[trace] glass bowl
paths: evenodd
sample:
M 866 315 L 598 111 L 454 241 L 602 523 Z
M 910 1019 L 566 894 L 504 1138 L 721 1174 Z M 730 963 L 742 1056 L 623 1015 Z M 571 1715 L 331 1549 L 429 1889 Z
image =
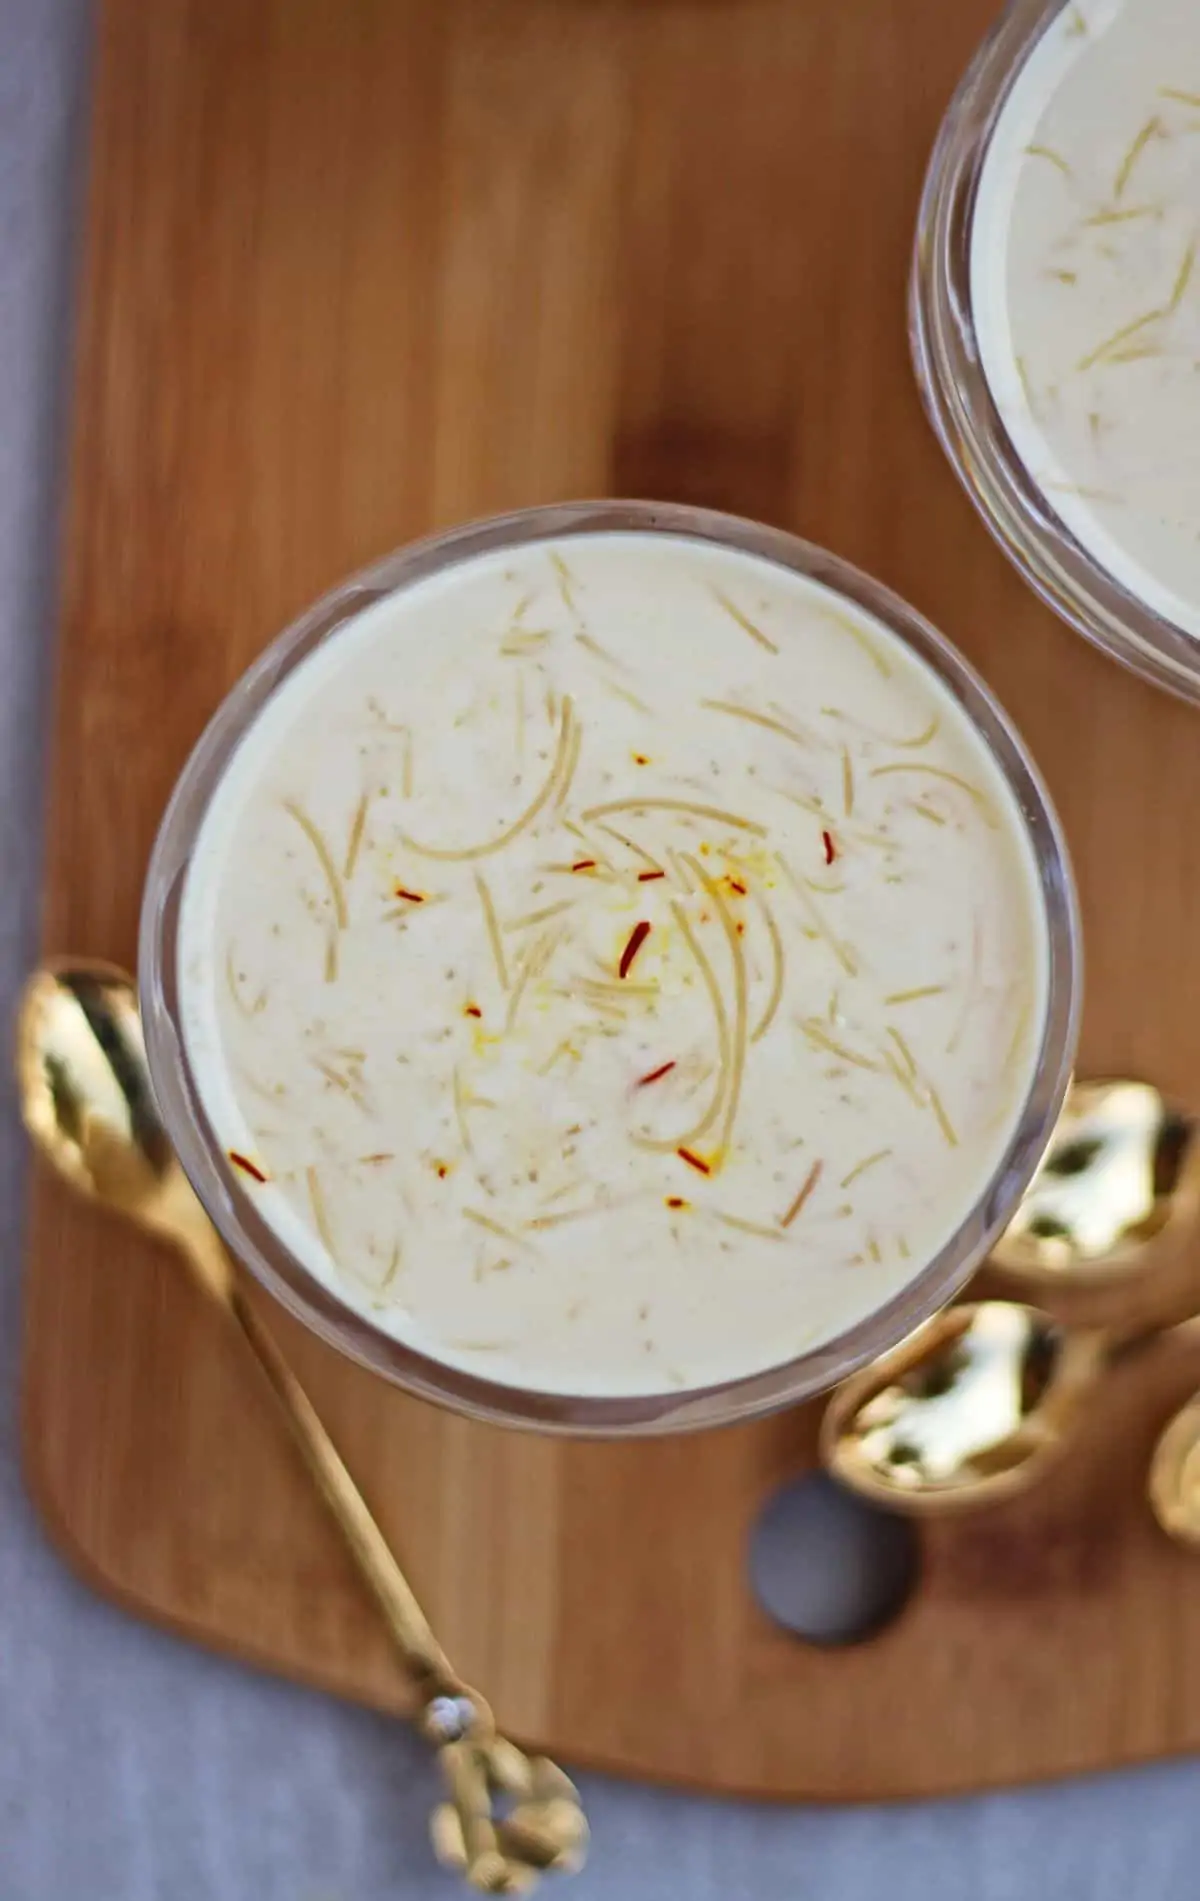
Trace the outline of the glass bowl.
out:
M 1043 600 L 1087 639 L 1139 675 L 1190 701 L 1200 701 L 1200 641 L 1127 589 L 1080 542 L 1034 480 L 1014 447 L 985 376 L 975 318 L 972 261 L 975 220 L 990 142 L 1014 84 L 1041 37 L 1070 8 L 1071 0 L 1012 0 L 969 66 L 943 121 L 928 167 L 920 206 L 910 286 L 909 321 L 912 355 L 925 409 L 949 461 L 993 536 Z
M 1076 1038 L 1080 964 L 1079 926 L 1072 877 L 1060 826 L 1036 769 L 1004 713 L 958 653 L 906 603 L 835 556 L 773 529 L 696 508 L 610 501 L 544 507 L 469 525 L 393 553 L 328 594 L 280 635 L 236 685 L 211 721 L 182 772 L 162 823 L 148 873 L 141 923 L 139 981 L 150 1070 L 167 1131 L 202 1202 L 234 1254 L 285 1307 L 335 1348 L 412 1392 L 484 1420 L 588 1435 L 645 1434 L 723 1424 L 759 1415 L 823 1391 L 904 1336 L 958 1291 L 1008 1222 L 1048 1143 L 1067 1088 Z M 874 615 L 924 661 L 966 713 L 997 762 L 1027 826 L 1046 923 L 1049 962 L 1043 1032 L 1032 1079 L 1009 1142 L 984 1192 L 943 1249 L 894 1297 L 850 1330 L 784 1364 L 718 1385 L 629 1397 L 577 1397 L 535 1392 L 468 1374 L 405 1345 L 342 1302 L 301 1265 L 259 1214 L 208 1122 L 181 1028 L 177 959 L 182 889 L 205 809 L 243 735 L 280 684 L 348 619 L 382 596 L 474 555 L 536 541 L 606 531 L 659 532 L 744 551 L 826 584 Z

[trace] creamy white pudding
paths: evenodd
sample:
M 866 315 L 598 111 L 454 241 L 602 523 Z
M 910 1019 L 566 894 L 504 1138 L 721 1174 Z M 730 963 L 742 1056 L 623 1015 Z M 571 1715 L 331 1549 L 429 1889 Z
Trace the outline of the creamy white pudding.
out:
M 348 621 L 286 679 L 245 733 L 204 815 L 187 873 L 177 942 L 183 1036 L 217 1141 L 268 1223 L 310 1272 L 376 1325 L 438 1361 L 533 1391 L 616 1397 L 705 1386 L 779 1365 L 861 1321 L 912 1280 L 954 1234 L 992 1181 L 1028 1093 L 1045 1020 L 1049 939 L 1032 845 L 1016 802 L 981 736 L 941 682 L 890 630 L 849 600 L 777 564 L 680 535 L 588 533 L 470 558 L 388 596 Z
M 972 226 L 970 271 L 972 316 L 984 373 L 1017 454 L 1057 515 L 1100 565 L 1142 602 L 1189 634 L 1200 634 L 1200 166 L 1200 9 L 1195 0 L 1079 0 L 1063 7 L 1032 49 L 1007 95 L 984 158 Z

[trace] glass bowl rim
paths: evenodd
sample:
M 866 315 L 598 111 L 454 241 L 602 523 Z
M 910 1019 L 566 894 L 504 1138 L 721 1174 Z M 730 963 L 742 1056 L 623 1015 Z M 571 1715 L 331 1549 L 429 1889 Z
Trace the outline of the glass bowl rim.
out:
M 908 308 L 910 350 L 925 412 L 957 477 L 995 540 L 1040 598 L 1089 642 L 1139 676 L 1186 700 L 1200 703 L 1200 641 L 1138 598 L 1109 573 L 1061 519 L 1029 473 L 1011 441 L 984 374 L 973 316 L 971 246 L 980 181 L 993 134 L 1009 95 L 1034 48 L 1073 0 L 1011 0 L 979 47 L 944 115 L 929 161 L 922 190 L 910 276 Z
M 232 1253 L 287 1310 L 335 1349 L 408 1391 L 479 1420 L 584 1436 L 646 1435 L 716 1426 L 759 1416 L 821 1393 L 904 1336 L 958 1292 L 1005 1226 L 1043 1155 L 1069 1084 L 1080 1008 L 1081 943 L 1077 900 L 1065 839 L 1045 786 L 1013 725 L 969 663 L 912 606 L 839 557 L 778 529 L 692 506 L 607 500 L 542 506 L 481 520 L 411 543 L 346 579 L 291 622 L 238 680 L 215 712 L 182 769 L 160 825 L 147 873 L 139 940 L 139 989 L 150 1073 L 165 1127 L 192 1185 Z M 1049 953 L 1042 1039 L 1030 1086 L 1009 1142 L 985 1191 L 932 1261 L 885 1304 L 836 1337 L 780 1365 L 714 1385 L 625 1397 L 597 1397 L 542 1393 L 469 1374 L 399 1342 L 335 1295 L 296 1260 L 261 1216 L 209 1125 L 183 1040 L 176 968 L 180 900 L 191 853 L 210 799 L 242 736 L 272 693 L 309 654 L 372 601 L 475 554 L 578 535 L 621 532 L 665 533 L 741 550 L 826 584 L 877 618 L 933 671 L 985 741 L 1025 822 L 1036 865 Z

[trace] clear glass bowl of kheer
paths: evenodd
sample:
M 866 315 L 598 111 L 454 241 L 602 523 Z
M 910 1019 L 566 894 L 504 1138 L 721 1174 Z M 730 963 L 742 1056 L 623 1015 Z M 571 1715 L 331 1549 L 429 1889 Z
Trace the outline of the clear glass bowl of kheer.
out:
M 1200 84 L 1200 5 L 1181 0 L 1014 0 L 978 53 L 948 112 L 930 162 L 919 219 L 910 308 L 914 358 L 929 416 L 956 471 L 996 537 L 1043 598 L 1087 637 L 1139 673 L 1189 699 L 1200 699 Z
M 167 1128 L 199 1195 L 230 1247 L 270 1291 L 331 1344 L 415 1393 L 487 1419 L 583 1433 L 655 1432 L 743 1419 L 822 1390 L 897 1340 L 958 1290 L 1007 1221 L 1041 1158 L 1067 1086 L 1077 1021 L 1079 934 L 1066 847 L 1040 778 L 1008 720 L 957 652 L 902 601 L 831 555 L 769 528 L 681 506 L 604 502 L 546 507 L 462 528 L 398 552 L 336 590 L 282 634 L 228 696 L 185 767 L 157 838 L 144 904 L 140 980 L 150 1066 Z

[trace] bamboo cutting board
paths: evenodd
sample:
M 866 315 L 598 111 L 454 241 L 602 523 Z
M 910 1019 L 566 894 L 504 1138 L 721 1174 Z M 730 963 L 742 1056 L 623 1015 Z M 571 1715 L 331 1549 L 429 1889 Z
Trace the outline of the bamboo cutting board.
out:
M 158 815 L 191 742 L 239 671 L 287 618 L 345 572 L 428 528 L 519 504 L 612 492 L 712 503 L 793 527 L 875 572 L 930 614 L 985 670 L 1044 762 L 1078 856 L 1091 964 L 1084 1069 L 1140 1073 L 1200 1103 L 1200 1020 L 1190 982 L 1200 940 L 1200 719 L 1097 658 L 1038 605 L 988 542 L 923 424 L 906 357 L 903 292 L 921 172 L 939 118 L 994 0 L 104 0 L 101 22 L 47 870 L 46 943 L 132 962 L 140 885 Z M 1200 1377 L 1200 1355 L 1178 1345 L 1120 1374 L 1096 1430 L 1034 1499 L 924 1532 L 922 1586 L 902 1618 L 871 1643 L 836 1652 L 798 1644 L 757 1609 L 746 1579 L 746 1535 L 765 1497 L 813 1459 L 817 1408 L 708 1436 L 624 1447 L 544 1442 L 463 1423 L 385 1389 L 279 1318 L 281 1334 L 464 1672 L 489 1692 L 505 1728 L 570 1760 L 739 1791 L 846 1798 L 920 1794 L 1058 1774 L 1200 1746 L 1200 1570 L 1152 1528 L 1141 1481 L 1155 1431 Z M 257 1662 L 392 1709 L 404 1699 L 385 1641 L 236 1350 L 171 1261 L 40 1180 L 29 1270 L 26 1432 L 30 1479 L 55 1536 L 89 1578 L 133 1609 Z

